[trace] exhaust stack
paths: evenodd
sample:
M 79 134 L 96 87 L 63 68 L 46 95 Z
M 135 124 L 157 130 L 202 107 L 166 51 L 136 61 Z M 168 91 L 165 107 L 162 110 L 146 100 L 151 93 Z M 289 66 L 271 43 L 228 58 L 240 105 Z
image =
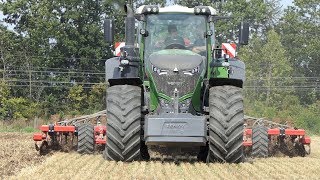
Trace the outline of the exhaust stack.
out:
M 135 34 L 135 19 L 133 11 L 129 6 L 130 5 L 125 5 L 124 7 L 125 13 L 126 11 L 127 17 L 125 19 L 125 41 L 126 45 L 130 46 L 134 46 Z
M 125 46 L 121 48 L 120 47 L 121 55 L 119 59 L 120 61 L 119 67 L 114 70 L 113 74 L 113 78 L 108 80 L 110 84 L 111 85 L 124 84 L 137 85 L 141 85 L 142 81 L 139 76 L 139 70 L 141 67 L 139 56 L 139 50 L 135 45 L 135 19 L 133 10 L 128 6 L 130 5 L 126 5 L 125 4 L 124 9 L 127 15 L 125 19 Z

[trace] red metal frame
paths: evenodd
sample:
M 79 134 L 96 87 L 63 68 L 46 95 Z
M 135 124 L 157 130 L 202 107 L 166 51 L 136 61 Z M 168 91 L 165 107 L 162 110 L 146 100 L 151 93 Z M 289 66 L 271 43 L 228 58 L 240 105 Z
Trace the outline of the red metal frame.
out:
M 307 145 L 311 143 L 311 141 L 310 137 L 306 136 L 305 135 L 305 130 L 301 129 L 285 129 L 284 134 L 290 136 L 302 136 L 301 141 L 302 144 L 306 144 Z M 243 146 L 252 146 L 252 142 L 251 138 L 252 134 L 252 129 L 245 129 L 244 132 L 244 137 Z M 279 128 L 276 128 L 272 129 L 268 129 L 268 135 L 272 136 L 276 136 L 280 135 L 280 130 Z
M 252 146 L 252 141 L 244 141 L 243 144 L 243 146 Z
M 301 129 L 285 129 L 285 135 L 291 135 L 304 136 L 305 134 L 305 130 Z M 269 135 L 280 135 L 280 129 L 269 129 L 268 132 Z
M 101 145 L 106 144 L 106 126 L 98 125 L 96 126 L 94 126 L 95 142 L 95 144 L 97 144 Z
M 97 138 L 99 139 L 95 139 L 95 144 L 100 144 L 103 145 L 101 144 L 106 144 L 106 140 L 104 139 L 103 139 Z
M 75 132 L 75 126 L 66 126 L 54 125 L 54 131 L 57 132 Z M 49 131 L 49 125 L 43 125 L 38 128 L 43 132 L 44 132 L 44 133 Z
M 33 140 L 36 141 L 41 141 L 45 139 L 46 139 L 46 135 L 41 133 L 35 133 L 33 136 Z
M 302 139 L 302 143 L 305 144 L 309 144 L 310 146 L 311 142 L 311 138 L 306 136 Z
M 97 144 L 101 145 L 106 144 L 106 130 L 107 132 L 106 126 L 100 125 L 96 125 L 98 126 L 94 126 L 95 144 Z M 305 130 L 301 129 L 285 129 L 284 131 L 285 135 L 294 136 L 302 136 L 301 139 L 301 143 L 303 144 L 310 145 L 311 141 L 310 137 L 305 136 Z M 49 131 L 49 125 L 43 125 L 38 128 L 43 132 L 41 133 L 35 133 L 33 136 L 33 140 L 37 142 L 37 141 L 41 141 L 46 140 L 47 136 L 47 134 Z M 59 132 L 64 133 L 68 132 L 71 133 L 75 133 L 76 127 L 74 126 L 67 126 L 55 125 L 54 128 L 54 132 Z M 244 131 L 244 135 L 243 146 L 252 146 L 252 142 L 251 138 L 252 134 L 252 129 L 245 129 Z M 276 136 L 280 135 L 280 130 L 279 128 L 276 128 L 272 129 L 268 129 L 268 135 L 272 136 Z
M 106 132 L 106 126 L 98 125 L 99 126 L 94 126 L 94 132 L 99 134 L 100 133 L 104 134 L 105 136 Z
M 291 135 L 304 136 L 305 134 L 305 130 L 301 129 L 285 129 L 285 135 Z M 280 135 L 280 129 L 274 128 L 276 129 L 269 129 L 268 131 L 268 135 Z M 252 129 L 245 129 L 245 135 L 252 135 Z
M 95 144 L 106 144 L 106 126 L 100 125 L 96 125 L 98 126 L 94 126 Z M 35 133 L 33 136 L 33 140 L 37 142 L 37 141 L 41 141 L 46 140 L 47 136 L 47 134 L 49 131 L 49 125 L 43 125 L 38 128 L 43 132 L 41 133 Z M 75 133 L 76 129 L 76 127 L 74 126 L 68 126 L 54 125 L 53 130 L 55 131 L 53 132 L 64 133 Z

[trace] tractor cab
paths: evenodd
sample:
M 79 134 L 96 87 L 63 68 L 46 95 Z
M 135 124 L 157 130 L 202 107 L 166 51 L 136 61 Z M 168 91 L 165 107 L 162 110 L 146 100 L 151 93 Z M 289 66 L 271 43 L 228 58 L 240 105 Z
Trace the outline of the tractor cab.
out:
M 138 8 L 136 12 L 139 22 L 140 43 L 144 43 L 144 59 L 148 59 L 151 54 L 162 50 L 181 49 L 181 50 L 191 51 L 202 56 L 207 56 L 207 47 L 211 52 L 211 45 L 213 42 L 213 23 L 210 23 L 210 17 L 214 16 L 216 12 L 213 8 L 205 6 L 201 7 L 190 8 L 177 5 L 160 8 L 156 6 L 149 6 L 145 5 Z M 199 11 L 204 13 L 196 13 Z M 210 47 L 206 45 L 210 43 Z
M 146 16 L 146 27 L 140 30 L 141 32 L 149 34 L 144 36 L 145 40 L 145 59 L 149 56 L 154 52 L 161 50 L 168 49 L 180 49 L 192 51 L 199 54 L 199 51 L 194 51 L 197 49 L 194 47 L 205 47 L 202 51 L 206 51 L 206 27 L 206 20 L 205 16 L 196 16 L 192 14 L 154 14 Z
M 158 113 L 182 112 L 186 113 L 198 106 L 196 101 L 192 102 L 196 105 L 193 106 L 191 100 L 198 81 L 201 76 L 204 77 L 206 73 L 206 68 L 208 65 L 208 61 L 211 55 L 214 28 L 210 18 L 217 13 L 213 8 L 206 6 L 199 6 L 191 8 L 176 5 L 165 7 L 161 7 L 150 5 L 145 5 L 140 7 L 136 10 L 136 14 L 139 24 L 139 31 L 140 56 L 145 65 L 143 70 L 149 79 L 146 79 L 151 86 L 155 84 L 156 88 L 149 92 L 155 96 L 150 96 L 150 105 L 149 110 Z M 178 109 L 174 109 L 174 98 L 177 99 Z

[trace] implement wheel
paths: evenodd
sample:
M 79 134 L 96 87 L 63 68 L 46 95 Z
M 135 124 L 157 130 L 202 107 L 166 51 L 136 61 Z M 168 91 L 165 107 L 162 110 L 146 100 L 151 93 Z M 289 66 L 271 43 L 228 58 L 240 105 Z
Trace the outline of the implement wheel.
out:
M 81 153 L 82 154 L 92 154 L 94 151 L 94 144 L 95 146 L 94 137 L 94 125 L 85 123 L 78 126 L 78 137 L 77 152 Z
M 243 113 L 243 99 L 241 91 L 241 88 L 236 87 L 232 86 L 218 86 L 214 87 L 211 87 L 209 93 L 209 106 L 210 110 L 209 129 L 209 152 L 207 162 L 213 162 L 217 161 L 220 162 L 237 163 L 242 162 L 244 158 L 243 151 L 244 111 Z
M 108 117 L 107 124 L 107 143 L 105 147 L 104 158 L 108 160 L 121 161 L 127 161 L 139 160 L 141 157 L 140 149 L 141 145 L 141 138 L 140 140 L 141 132 L 141 88 L 136 86 L 128 85 L 115 85 L 107 89 L 107 113 Z
M 269 142 L 268 135 L 268 129 L 262 124 L 256 124 L 252 129 L 252 156 L 255 157 L 264 158 L 268 157 L 268 146 Z

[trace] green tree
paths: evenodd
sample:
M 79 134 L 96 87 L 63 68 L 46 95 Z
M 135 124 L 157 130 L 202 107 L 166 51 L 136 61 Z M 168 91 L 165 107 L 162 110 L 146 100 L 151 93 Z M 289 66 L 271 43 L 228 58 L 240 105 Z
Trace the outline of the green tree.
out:
M 319 53 L 320 46 L 319 41 L 320 43 L 320 25 L 319 0 L 294 0 L 294 6 L 289 6 L 285 11 L 284 15 L 281 20 L 277 28 L 281 35 L 281 41 L 285 48 L 288 53 L 290 62 L 294 68 L 294 74 L 299 77 L 303 76 L 310 77 L 318 77 L 320 73 L 320 51 Z M 300 100 L 303 104 L 311 104 L 320 98 L 320 94 L 316 87 L 314 90 L 310 89 L 311 90 L 302 91 L 298 92 Z M 307 85 L 312 85 L 317 86 L 318 82 L 313 79 L 315 78 L 309 78 L 304 82 L 306 87 L 310 87 Z
M 0 118 L 3 119 L 5 118 L 7 113 L 8 113 L 6 108 L 6 104 L 8 100 L 10 93 L 9 87 L 7 85 L 3 80 L 0 80 Z
M 250 45 L 241 49 L 240 56 L 242 60 L 246 63 L 247 80 L 251 87 L 257 88 L 258 97 L 262 100 L 266 101 L 266 105 L 273 105 L 276 107 L 281 107 L 282 102 L 285 96 L 292 94 L 293 89 L 287 88 L 284 92 L 283 87 L 289 87 L 292 82 L 290 78 L 292 74 L 292 68 L 286 55 L 286 52 L 280 41 L 280 37 L 274 30 L 270 30 L 267 35 L 266 43 L 260 41 L 257 37 L 250 43 Z
M 80 85 L 74 85 L 69 91 L 68 98 L 67 96 L 69 103 L 69 109 L 72 111 L 81 112 L 81 110 L 85 107 L 87 107 L 87 101 L 86 103 L 87 96 L 84 91 L 83 87 Z
M 66 1 L 56 0 L 50 1 L 46 0 L 42 1 L 35 1 L 19 0 L 17 1 L 6 1 L 0 4 L 0 8 L 7 17 L 5 19 L 6 22 L 14 25 L 17 33 L 25 35 L 29 42 L 28 46 L 33 55 L 44 57 L 56 57 L 45 59 L 34 59 L 39 65 L 43 65 L 51 67 L 59 67 L 83 69 L 102 70 L 103 63 L 97 59 L 105 58 L 109 56 L 106 44 L 103 39 L 102 22 L 102 18 L 107 13 L 114 13 L 113 2 L 105 1 L 72 1 L 70 0 Z
M 320 25 L 319 0 L 295 0 L 294 3 L 295 6 L 289 6 L 285 11 L 285 13 L 278 27 L 281 33 L 282 37 L 282 42 L 285 46 L 290 55 L 290 60 L 297 68 L 298 73 L 303 73 L 308 76 L 316 76 L 320 74 L 320 70 L 319 66 L 320 60 L 320 54 L 319 50 L 320 46 L 319 42 L 320 40 Z
M 92 88 L 89 93 L 88 98 L 88 106 L 91 111 L 96 112 L 94 111 L 99 111 L 105 109 L 106 99 L 106 85 L 102 83 L 94 85 L 93 84 Z
M 212 5 L 220 11 L 219 15 L 228 16 L 232 17 L 232 19 L 225 21 L 218 21 L 216 25 L 217 31 L 217 39 L 219 44 L 224 42 L 233 41 L 237 41 L 238 31 L 238 26 L 242 20 L 249 23 L 250 29 L 252 34 L 257 34 L 257 36 L 264 38 L 266 37 L 266 32 L 274 27 L 280 15 L 280 11 L 281 7 L 279 2 L 279 0 L 235 0 L 231 1 L 226 1 L 223 3 L 216 3 Z
M 48 86 L 48 81 L 79 82 L 104 82 L 104 76 L 98 77 L 89 76 L 84 73 L 76 77 L 64 76 L 51 71 L 46 68 L 63 68 L 72 71 L 89 71 L 91 72 L 104 71 L 104 59 L 111 57 L 110 49 L 103 39 L 103 21 L 105 17 L 115 18 L 117 26 L 115 31 L 122 35 L 117 37 L 119 41 L 124 35 L 123 8 L 124 0 L 116 2 L 108 0 L 90 1 L 77 1 L 69 0 L 65 1 L 57 0 L 50 1 L 20 0 L 14 1 L 0 1 L 0 9 L 6 15 L 5 22 L 15 26 L 13 34 L 1 26 L 0 40 L 1 64 L 5 66 L 17 68 L 22 72 L 32 70 L 32 66 L 42 68 L 50 75 L 41 75 L 43 83 L 38 83 L 38 86 Z M 40 88 L 36 87 L 24 88 L 15 88 L 12 92 L 14 96 L 32 97 L 34 100 L 39 101 L 47 102 L 47 95 L 52 100 L 56 100 L 56 107 L 63 107 L 63 101 L 68 94 L 65 88 L 61 87 Z M 29 79 L 37 82 L 39 80 L 31 77 L 21 77 L 21 79 Z M 49 106 L 45 105 L 50 112 L 54 113 Z M 53 87 L 56 83 L 49 83 Z M 5 70 L 1 76 L 5 76 Z

